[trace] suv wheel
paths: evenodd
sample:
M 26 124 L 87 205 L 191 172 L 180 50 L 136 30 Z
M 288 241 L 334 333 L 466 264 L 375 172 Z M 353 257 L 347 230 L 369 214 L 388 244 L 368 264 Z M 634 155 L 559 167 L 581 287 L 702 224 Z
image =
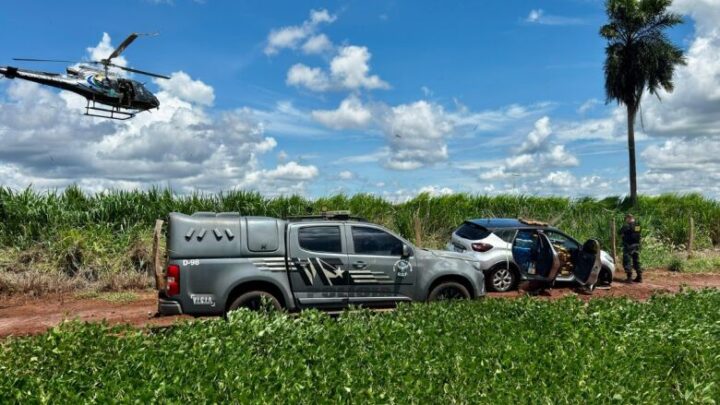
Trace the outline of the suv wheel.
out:
M 509 291 L 515 288 L 517 280 L 517 277 L 514 271 L 505 267 L 497 267 L 488 272 L 488 286 L 491 290 L 499 292 L 504 292 Z
M 428 297 L 428 301 L 439 301 L 459 299 L 470 299 L 470 294 L 465 286 L 456 282 L 442 282 L 433 288 Z
M 597 285 L 602 286 L 610 286 L 612 283 L 612 275 L 611 271 L 607 268 L 606 267 L 602 267 L 598 276 L 598 278 Z
M 254 311 L 260 311 L 264 310 L 269 311 L 273 310 L 277 311 L 282 310 L 282 306 L 276 297 L 270 293 L 263 291 L 250 291 L 242 294 L 234 300 L 228 309 L 228 312 L 242 308 L 247 308 Z

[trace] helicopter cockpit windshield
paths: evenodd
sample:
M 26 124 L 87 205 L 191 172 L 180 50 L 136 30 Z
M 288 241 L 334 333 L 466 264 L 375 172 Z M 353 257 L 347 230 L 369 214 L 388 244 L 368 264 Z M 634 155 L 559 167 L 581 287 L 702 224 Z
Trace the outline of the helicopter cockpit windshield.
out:
M 143 99 L 148 97 L 150 93 L 144 86 L 143 84 L 138 82 L 134 82 L 133 84 L 135 88 L 135 92 L 139 98 Z

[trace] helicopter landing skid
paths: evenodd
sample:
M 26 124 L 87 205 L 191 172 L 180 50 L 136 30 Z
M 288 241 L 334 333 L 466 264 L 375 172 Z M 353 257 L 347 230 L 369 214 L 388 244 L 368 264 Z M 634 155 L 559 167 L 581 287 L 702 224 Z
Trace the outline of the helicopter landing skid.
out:
M 123 109 L 117 106 L 111 106 L 108 108 L 95 106 L 97 105 L 93 99 L 92 103 L 89 99 L 87 102 L 85 114 L 83 114 L 87 116 L 111 119 L 120 120 L 127 120 L 132 118 L 136 115 L 137 111 L 133 110 Z

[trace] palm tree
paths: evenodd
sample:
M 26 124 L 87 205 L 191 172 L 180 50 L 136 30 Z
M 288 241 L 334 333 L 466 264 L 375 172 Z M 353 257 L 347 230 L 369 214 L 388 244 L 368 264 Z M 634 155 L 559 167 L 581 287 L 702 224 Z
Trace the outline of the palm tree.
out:
M 664 31 L 683 22 L 681 15 L 666 11 L 673 0 L 606 0 L 606 10 L 609 20 L 600 30 L 600 35 L 608 40 L 604 69 L 606 98 L 607 102 L 615 101 L 626 106 L 628 118 L 628 141 L 631 202 L 634 207 L 637 203 L 637 186 L 634 129 L 635 120 L 643 93 L 646 89 L 649 93 L 657 96 L 660 89 L 670 92 L 675 88 L 672 79 L 676 66 L 685 64 L 683 51 L 669 40 Z

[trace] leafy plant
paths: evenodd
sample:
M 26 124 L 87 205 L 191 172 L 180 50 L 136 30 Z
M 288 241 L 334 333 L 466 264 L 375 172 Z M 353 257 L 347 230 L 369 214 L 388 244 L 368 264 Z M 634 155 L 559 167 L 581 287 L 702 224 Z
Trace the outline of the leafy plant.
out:
M 674 256 L 668 265 L 668 270 L 675 272 L 683 272 L 685 269 L 687 262 L 688 261 L 678 256 Z
M 231 313 L 228 321 L 217 319 L 183 323 L 171 328 L 144 331 L 96 324 L 66 323 L 41 336 L 7 339 L 0 348 L 0 402 L 130 402 L 357 403 L 711 403 L 720 397 L 720 364 L 717 360 L 717 342 L 720 335 L 720 291 L 711 290 L 658 296 L 644 302 L 616 299 L 542 301 L 532 298 L 406 305 L 391 313 L 351 312 L 334 319 L 318 311 L 306 311 L 294 316 L 282 312 L 258 313 L 242 310 Z

